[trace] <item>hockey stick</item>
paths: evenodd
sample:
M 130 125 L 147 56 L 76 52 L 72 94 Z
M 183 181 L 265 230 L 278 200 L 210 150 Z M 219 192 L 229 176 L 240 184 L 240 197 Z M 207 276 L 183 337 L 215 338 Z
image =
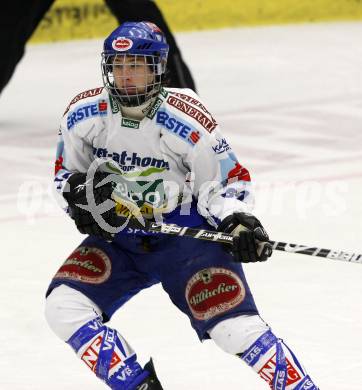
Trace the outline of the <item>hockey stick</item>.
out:
M 197 239 L 205 240 L 227 244 L 232 244 L 233 238 L 231 234 L 201 229 L 186 227 L 182 227 L 172 224 L 146 223 L 145 231 L 174 235 L 191 237 Z M 278 250 L 293 253 L 298 253 L 307 255 L 327 258 L 329 259 L 362 264 L 362 254 L 347 252 L 308 246 L 282 242 L 273 241 L 269 241 L 272 245 L 274 250 Z

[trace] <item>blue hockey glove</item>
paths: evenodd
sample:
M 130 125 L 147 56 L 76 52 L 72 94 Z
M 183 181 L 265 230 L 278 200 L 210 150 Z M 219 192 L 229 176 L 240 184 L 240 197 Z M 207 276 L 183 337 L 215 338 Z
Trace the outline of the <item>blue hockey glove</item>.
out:
M 244 263 L 253 262 L 266 261 L 268 257 L 270 257 L 272 253 L 272 246 L 269 242 L 269 237 L 258 219 L 254 216 L 250 214 L 241 212 L 237 212 L 225 218 L 218 227 L 218 231 L 224 232 L 234 235 L 234 238 L 232 248 L 232 252 L 235 261 Z

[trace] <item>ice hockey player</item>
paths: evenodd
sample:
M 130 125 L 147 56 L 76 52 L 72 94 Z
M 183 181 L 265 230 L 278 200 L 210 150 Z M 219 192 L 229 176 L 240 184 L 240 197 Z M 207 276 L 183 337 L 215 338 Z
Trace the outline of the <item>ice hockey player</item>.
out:
M 67 203 L 67 210 L 80 232 L 88 235 L 59 268 L 49 286 L 46 303 L 46 318 L 54 333 L 68 344 L 93 372 L 113 390 L 162 390 L 151 360 L 142 368 L 133 349 L 120 332 L 106 325 L 114 313 L 139 291 L 160 282 L 175 305 L 187 315 L 200 340 L 211 339 L 223 350 L 240 358 L 275 390 L 318 390 L 295 355 L 261 318 L 244 275 L 241 263 L 265 261 L 272 254 L 268 236 L 258 219 L 250 213 L 251 190 L 249 173 L 238 161 L 215 119 L 192 90 L 164 88 L 162 84 L 166 69 L 168 46 L 162 31 L 150 22 L 125 22 L 106 38 L 102 55 L 102 71 L 104 88 L 95 88 L 81 93 L 72 100 L 66 110 L 60 128 L 60 137 L 57 152 L 55 183 Z M 151 233 L 140 228 L 145 219 L 232 233 L 235 238 L 230 253 L 220 244 L 189 238 Z

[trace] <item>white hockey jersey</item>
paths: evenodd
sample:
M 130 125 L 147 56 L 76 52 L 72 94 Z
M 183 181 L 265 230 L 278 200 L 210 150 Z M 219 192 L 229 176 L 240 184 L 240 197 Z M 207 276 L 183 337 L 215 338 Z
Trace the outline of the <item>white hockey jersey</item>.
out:
M 121 175 L 123 183 L 131 183 L 125 191 L 129 198 L 136 200 L 141 212 L 148 218 L 153 214 L 161 214 L 166 220 L 169 216 L 177 217 L 171 221 L 179 224 L 177 216 L 181 215 L 190 219 L 183 225 L 195 226 L 190 216 L 196 213 L 206 219 L 215 228 L 221 220 L 236 211 L 247 211 L 251 202 L 250 179 L 248 171 L 240 165 L 229 144 L 222 134 L 216 121 L 194 92 L 188 89 L 162 89 L 157 97 L 147 109 L 147 115 L 140 121 L 124 117 L 116 100 L 109 95 L 106 89 L 100 87 L 80 93 L 71 101 L 64 114 L 60 128 L 55 174 L 55 182 L 58 191 L 63 191 L 67 180 L 73 172 L 86 172 L 92 164 L 97 163 L 98 169 Z M 126 216 L 128 210 L 120 204 L 117 211 Z

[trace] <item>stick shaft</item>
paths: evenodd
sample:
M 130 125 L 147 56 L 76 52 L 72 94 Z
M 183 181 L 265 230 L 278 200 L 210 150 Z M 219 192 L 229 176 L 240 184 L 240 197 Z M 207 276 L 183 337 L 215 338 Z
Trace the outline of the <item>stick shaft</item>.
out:
M 342 261 L 354 263 L 362 263 L 362 254 L 343 251 L 337 251 L 330 249 L 321 248 L 302 245 L 275 241 L 270 241 L 274 250 L 284 251 L 291 253 L 296 253 Z M 151 223 L 146 227 L 148 231 L 180 236 L 192 237 L 192 238 L 228 244 L 232 244 L 233 240 L 233 236 L 231 234 L 201 229 L 186 227 L 182 227 L 172 224 L 165 224 Z
M 295 244 L 282 242 L 272 242 L 273 249 L 287 252 L 292 253 L 298 253 L 313 256 L 321 257 L 336 260 L 355 263 L 362 263 L 362 254 L 344 251 L 340 251 L 329 249 Z

